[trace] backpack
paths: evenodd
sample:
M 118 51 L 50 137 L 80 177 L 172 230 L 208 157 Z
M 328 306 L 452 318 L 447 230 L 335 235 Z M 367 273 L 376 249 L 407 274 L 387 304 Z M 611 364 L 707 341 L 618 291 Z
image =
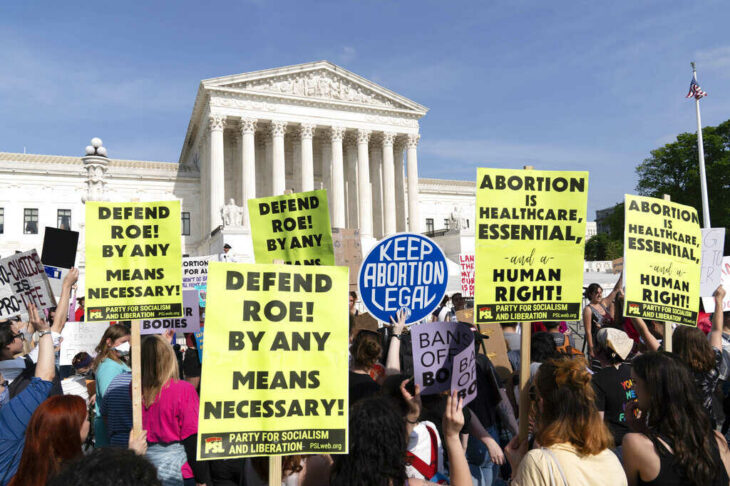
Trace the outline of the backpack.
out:
M 28 356 L 24 356 L 26 367 L 13 381 L 8 387 L 10 398 L 13 398 L 21 392 L 29 385 L 31 380 L 35 375 L 35 369 L 36 365 Z M 52 388 L 48 396 L 63 395 L 58 370 L 57 368 L 52 383 Z
M 564 340 L 563 345 L 556 347 L 557 352 L 561 355 L 569 358 L 582 357 L 585 355 L 582 352 L 574 348 L 570 345 L 570 341 L 567 335 Z

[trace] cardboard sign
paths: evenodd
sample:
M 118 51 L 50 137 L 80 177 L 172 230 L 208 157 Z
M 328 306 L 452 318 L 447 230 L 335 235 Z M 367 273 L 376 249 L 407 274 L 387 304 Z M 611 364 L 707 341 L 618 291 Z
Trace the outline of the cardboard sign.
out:
M 389 237 L 379 242 L 369 253 L 361 266 L 358 280 L 361 299 L 370 313 L 380 321 L 389 322 L 391 317 L 395 318 L 397 310 L 404 309 L 407 315 L 406 323 L 410 324 L 424 319 L 438 306 L 446 290 L 448 273 L 445 256 L 439 247 L 427 237 L 412 233 L 401 233 Z
M 461 292 L 463 297 L 474 297 L 475 275 L 474 256 L 473 252 L 468 254 L 460 254 L 459 259 L 461 270 Z
M 72 365 L 72 361 L 75 355 L 80 352 L 86 352 L 92 356 L 96 355 L 96 349 L 110 323 L 101 321 L 103 322 L 69 322 L 65 325 L 61 334 L 63 339 L 61 343 L 59 361 L 60 366 Z
M 587 206 L 588 172 L 536 171 L 479 168 L 477 172 L 477 222 L 475 256 L 476 281 L 475 296 L 476 322 L 545 321 L 579 320 L 582 298 L 584 241 Z
M 210 262 L 207 286 L 211 289 L 206 316 L 200 404 L 198 460 L 222 459 L 238 457 L 320 453 L 347 453 L 348 393 L 348 275 L 345 267 L 304 267 Z
M 420 386 L 422 395 L 437 394 L 446 391 L 458 391 L 465 404 L 472 400 L 476 395 L 476 374 L 474 334 L 470 326 L 462 323 L 454 322 L 430 322 L 414 326 L 410 329 L 413 353 L 414 373 L 416 384 Z
M 513 373 L 513 369 L 508 357 L 508 352 L 507 345 L 501 325 L 498 323 L 489 323 L 485 324 L 478 324 L 477 327 L 480 333 L 487 336 L 483 341 L 486 352 L 484 353 L 490 360 L 494 366 L 500 378 L 504 381 L 509 380 Z M 456 312 L 457 321 L 473 324 L 474 309 L 463 309 Z M 479 351 L 481 354 L 484 350 L 480 347 Z
M 721 283 L 722 279 L 722 275 L 721 268 L 723 259 L 725 235 L 725 228 L 708 228 L 702 230 L 702 251 L 701 262 L 700 285 L 700 297 L 712 297 L 713 293 Z
M 95 202 L 88 201 L 86 205 L 86 321 L 155 319 L 179 317 L 183 316 L 181 250 L 180 201 L 125 203 Z
M 45 227 L 43 246 L 41 257 L 41 261 L 48 277 L 51 288 L 55 296 L 60 296 L 62 288 L 62 284 L 63 280 L 75 263 L 77 251 L 79 233 L 74 231 L 65 230 L 51 227 Z
M 184 313 L 182 317 L 176 318 L 166 318 L 147 320 L 141 320 L 140 334 L 160 334 L 170 329 L 181 333 L 198 332 L 200 329 L 200 322 L 199 299 L 198 291 L 194 289 L 183 291 L 183 305 Z
M 41 260 L 35 249 L 24 252 L 0 259 L 0 319 L 7 318 L 23 314 L 28 315 L 28 307 L 31 303 L 36 305 L 40 311 L 57 305 Z
M 357 279 L 362 261 L 363 260 L 359 230 L 355 229 L 335 228 L 332 231 L 332 235 L 335 259 L 335 265 L 340 266 L 345 266 L 349 268 L 350 290 L 357 290 Z
M 287 264 L 300 265 L 334 265 L 335 262 L 326 190 L 313 191 L 248 200 L 248 205 L 254 254 L 256 263 L 272 264 L 276 260 L 280 260 Z
M 625 286 L 624 316 L 673 322 L 696 327 L 699 302 L 700 264 L 702 239 L 697 211 L 691 207 L 664 200 L 626 194 L 625 199 L 624 262 Z
M 725 256 L 722 261 L 721 268 L 721 284 L 727 292 L 725 299 L 723 301 L 723 307 L 722 311 L 725 312 L 730 311 L 730 256 Z M 715 312 L 715 302 L 714 297 L 702 297 L 703 305 L 705 312 L 711 313 Z

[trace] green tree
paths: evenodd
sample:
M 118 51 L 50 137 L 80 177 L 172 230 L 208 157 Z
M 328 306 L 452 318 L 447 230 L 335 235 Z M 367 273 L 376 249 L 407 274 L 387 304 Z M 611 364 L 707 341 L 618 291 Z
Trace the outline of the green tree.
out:
M 639 178 L 636 190 L 642 195 L 661 198 L 665 194 L 669 194 L 672 201 L 695 207 L 703 221 L 697 143 L 697 136 L 693 133 L 683 133 L 678 135 L 676 141 L 651 151 L 651 156 L 643 161 L 636 169 Z M 703 127 L 703 137 L 711 222 L 713 227 L 730 227 L 730 119 L 715 127 Z M 729 254 L 730 238 L 726 238 L 725 254 Z
M 607 249 L 609 242 L 608 234 L 602 233 L 593 236 L 588 240 L 586 241 L 585 248 L 585 260 L 590 261 L 597 261 L 606 260 Z

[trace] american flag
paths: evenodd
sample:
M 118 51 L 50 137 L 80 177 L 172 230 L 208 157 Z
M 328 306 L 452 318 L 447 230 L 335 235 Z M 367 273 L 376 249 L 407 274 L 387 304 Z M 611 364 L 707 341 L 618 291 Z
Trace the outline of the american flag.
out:
M 690 85 L 688 95 L 687 93 L 686 98 L 694 97 L 699 100 L 701 98 L 707 96 L 707 93 L 702 90 L 696 80 L 693 78 Z

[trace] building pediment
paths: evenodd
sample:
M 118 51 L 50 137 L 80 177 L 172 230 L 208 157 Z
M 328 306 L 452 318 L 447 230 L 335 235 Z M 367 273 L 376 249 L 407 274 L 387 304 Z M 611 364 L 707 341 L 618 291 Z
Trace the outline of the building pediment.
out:
M 325 103 L 335 103 L 383 109 L 389 109 L 409 112 L 422 116 L 428 111 L 425 107 L 327 61 L 318 62 L 204 80 L 202 84 L 204 88 L 211 90 L 220 89 L 242 93 L 248 93 L 272 97 L 305 99 L 311 102 L 319 100 Z

